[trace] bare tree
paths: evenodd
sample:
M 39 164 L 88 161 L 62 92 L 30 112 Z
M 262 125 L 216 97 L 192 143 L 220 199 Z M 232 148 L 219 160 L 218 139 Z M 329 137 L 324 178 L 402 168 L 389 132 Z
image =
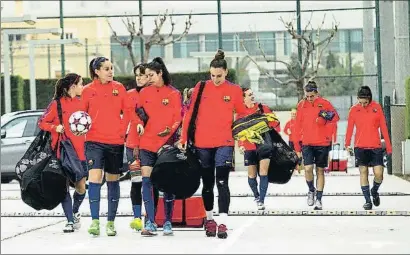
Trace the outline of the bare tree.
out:
M 316 77 L 321 61 L 323 53 L 329 44 L 334 38 L 338 30 L 338 24 L 335 20 L 331 29 L 327 31 L 327 36 L 321 40 L 320 34 L 325 21 L 326 15 L 324 15 L 323 19 L 317 29 L 314 29 L 311 23 L 313 12 L 311 17 L 301 34 L 298 34 L 294 26 L 294 19 L 286 23 L 281 16 L 280 21 L 284 24 L 286 31 L 291 35 L 291 39 L 300 40 L 302 49 L 302 62 L 298 60 L 294 63 L 290 63 L 276 58 L 276 56 L 267 56 L 262 46 L 258 35 L 255 32 L 255 39 L 262 59 L 261 60 L 269 63 L 274 62 L 283 64 L 286 68 L 288 73 L 288 79 L 284 80 L 278 78 L 276 74 L 260 66 L 260 65 L 256 58 L 251 56 L 247 47 L 243 39 L 240 39 L 238 35 L 237 36 L 242 47 L 247 54 L 247 56 L 257 67 L 261 73 L 274 80 L 280 85 L 285 86 L 293 83 L 296 85 L 298 97 L 300 100 L 303 96 L 303 86 L 307 80 L 312 80 Z M 316 52 L 315 63 L 311 63 L 310 60 Z M 311 64 L 311 68 L 308 67 Z
M 179 41 L 183 39 L 188 33 L 190 29 L 192 24 L 191 19 L 192 15 L 189 14 L 185 22 L 185 28 L 183 32 L 179 35 L 175 37 L 173 35 L 175 28 L 176 23 L 172 20 L 172 14 L 168 14 L 168 10 L 166 10 L 164 14 L 159 14 L 157 18 L 154 21 L 155 27 L 151 35 L 144 35 L 143 28 L 142 17 L 139 17 L 138 26 L 134 18 L 127 17 L 121 19 L 127 30 L 130 36 L 126 39 L 120 39 L 116 32 L 111 25 L 110 21 L 107 18 L 107 22 L 110 27 L 113 34 L 113 38 L 123 46 L 127 48 L 130 57 L 134 66 L 136 65 L 136 60 L 133 51 L 133 41 L 137 38 L 141 38 L 143 42 L 144 46 L 144 51 L 143 62 L 147 62 L 149 57 L 150 49 L 155 45 L 165 46 Z M 162 33 L 162 28 L 168 19 L 170 24 L 170 29 L 168 33 Z

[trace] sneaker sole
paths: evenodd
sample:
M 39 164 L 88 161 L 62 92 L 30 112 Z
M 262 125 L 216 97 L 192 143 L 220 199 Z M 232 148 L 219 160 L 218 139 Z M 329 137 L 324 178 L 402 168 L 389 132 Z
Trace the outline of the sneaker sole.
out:
M 108 234 L 107 232 L 107 236 L 116 236 L 118 234 L 116 233 Z
M 88 230 L 88 233 L 94 236 L 99 236 L 100 234 L 99 230 L 98 232 L 93 230 Z
M 166 236 L 172 236 L 175 234 L 172 232 L 168 232 L 170 233 L 166 232 L 163 232 L 163 235 Z
M 75 231 L 73 230 L 63 230 L 64 233 L 73 233 Z
M 226 239 L 228 235 L 226 234 L 228 233 L 218 233 L 217 235 L 219 239 Z
M 150 232 L 146 231 L 142 231 L 141 234 L 141 236 L 146 237 L 150 237 L 157 236 L 157 233 Z
M 217 233 L 216 235 L 216 232 L 206 232 L 206 236 L 209 237 L 216 237 Z
M 322 208 L 316 207 L 314 207 L 314 210 L 322 210 Z

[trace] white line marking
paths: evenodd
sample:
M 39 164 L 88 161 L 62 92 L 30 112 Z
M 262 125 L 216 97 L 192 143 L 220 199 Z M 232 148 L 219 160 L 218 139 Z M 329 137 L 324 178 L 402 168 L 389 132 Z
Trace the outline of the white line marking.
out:
M 232 232 L 228 232 L 228 235 L 227 240 L 221 239 L 220 241 L 222 242 L 217 248 L 213 254 L 225 254 L 227 250 L 234 245 L 241 236 L 249 227 L 255 223 L 255 221 L 259 219 L 259 217 L 250 217 L 244 224 L 238 228 L 237 228 Z

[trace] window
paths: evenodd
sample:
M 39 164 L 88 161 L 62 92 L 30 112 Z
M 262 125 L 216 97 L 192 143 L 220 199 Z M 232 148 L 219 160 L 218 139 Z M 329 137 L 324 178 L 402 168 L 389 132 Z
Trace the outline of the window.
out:
M 289 33 L 285 31 L 284 33 L 283 31 L 284 35 L 284 55 L 286 56 L 290 56 L 292 52 L 292 41 L 291 37 Z
M 216 52 L 216 51 L 219 47 L 218 48 L 219 44 L 218 39 L 218 34 L 206 34 L 205 37 L 205 51 L 208 52 Z
M 239 36 L 240 40 L 243 40 L 245 46 L 248 50 L 250 55 L 262 55 L 259 45 L 256 39 L 257 37 L 255 36 L 258 36 L 260 44 L 260 46 L 263 50 L 267 56 L 270 55 L 275 55 L 276 53 L 275 34 L 272 32 L 258 32 L 257 35 L 253 33 L 246 32 L 244 33 L 239 33 Z M 242 46 L 240 44 L 238 49 L 243 50 Z
M 174 58 L 189 58 L 191 52 L 198 52 L 199 50 L 199 39 L 198 41 L 199 36 L 197 35 L 188 35 L 185 37 L 180 41 L 173 44 L 173 52 Z M 179 36 L 177 35 L 176 35 L 174 36 Z
M 363 31 L 358 29 L 353 30 L 347 31 L 350 32 L 350 37 L 351 51 L 354 52 L 363 52 Z
M 28 137 L 32 137 L 38 134 L 39 130 L 37 125 L 38 117 L 39 116 L 30 116 L 26 117 L 23 117 L 15 119 L 6 124 L 3 128 L 6 132 L 6 137 L 4 138 L 17 138 Z
M 11 34 L 13 35 L 9 35 L 9 41 L 20 41 L 25 40 L 25 35 L 17 34 Z
M 65 33 L 65 39 L 72 39 L 73 37 L 73 33 Z

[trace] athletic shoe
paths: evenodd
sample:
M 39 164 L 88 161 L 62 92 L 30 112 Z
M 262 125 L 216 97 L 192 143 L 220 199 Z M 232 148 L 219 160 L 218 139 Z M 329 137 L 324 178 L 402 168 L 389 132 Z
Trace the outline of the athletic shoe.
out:
M 107 221 L 106 228 L 106 232 L 107 236 L 116 236 L 117 232 L 114 225 L 114 221 Z
M 142 220 L 139 218 L 135 218 L 131 221 L 130 226 L 131 228 L 137 231 L 141 231 L 143 227 Z
M 171 222 L 167 221 L 166 221 L 163 226 L 163 235 L 168 236 L 169 236 L 173 235 L 172 226 Z
M 309 191 L 307 197 L 307 202 L 308 206 L 312 206 L 314 205 L 315 193 L 316 192 Z
M 258 210 L 265 210 L 265 208 L 264 203 L 260 202 L 257 202 Z
M 96 236 L 100 235 L 100 224 L 98 219 L 94 219 L 93 221 L 92 219 L 92 223 L 88 230 L 88 233 L 92 235 Z
M 364 209 L 367 210 L 371 210 L 372 208 L 372 203 L 370 202 L 366 202 L 363 206 Z
M 74 232 L 74 226 L 72 225 L 75 225 L 71 222 L 68 222 L 63 229 L 64 234 L 65 233 L 69 233 Z
M 218 226 L 218 232 L 217 234 L 218 238 L 222 239 L 226 239 L 228 235 L 227 233 L 227 229 L 226 225 L 222 224 Z
M 207 220 L 205 224 L 205 229 L 207 238 L 208 237 L 214 237 L 216 236 L 217 228 L 218 227 L 216 222 L 213 220 Z
M 371 194 L 373 198 L 373 203 L 377 208 L 380 204 L 380 197 L 378 192 L 374 192 L 372 188 L 371 193 Z
M 81 225 L 81 221 L 80 223 L 81 218 L 81 214 L 78 212 L 73 215 L 74 219 L 74 229 L 76 230 L 80 229 Z
M 318 200 L 316 200 L 315 203 L 314 210 L 322 210 L 322 201 Z
M 155 226 L 151 221 L 147 220 L 144 228 L 141 233 L 142 236 L 156 236 L 157 234 L 157 230 Z

